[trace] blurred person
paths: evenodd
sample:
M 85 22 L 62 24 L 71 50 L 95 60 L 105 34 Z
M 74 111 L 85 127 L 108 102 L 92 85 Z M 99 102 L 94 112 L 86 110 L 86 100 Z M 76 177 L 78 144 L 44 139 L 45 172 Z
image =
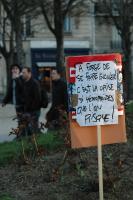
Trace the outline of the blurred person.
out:
M 21 76 L 20 75 L 21 69 L 19 65 L 18 64 L 15 64 L 11 65 L 11 78 L 9 82 L 8 88 L 5 96 L 3 100 L 2 101 L 2 106 L 3 108 L 6 104 L 11 103 L 15 106 L 15 110 L 16 110 L 17 117 L 19 117 L 23 111 L 24 107 L 23 106 L 23 80 Z
M 66 81 L 61 78 L 61 70 L 60 72 L 57 68 L 53 68 L 51 73 L 52 83 L 52 103 L 51 107 L 46 116 L 46 119 L 47 121 L 45 126 L 49 128 L 57 128 L 63 125 L 61 123 L 60 121 L 61 115 L 67 114 L 68 108 L 68 100 L 67 85 Z
M 22 76 L 24 80 L 23 90 L 24 108 L 24 116 L 27 117 L 28 123 L 28 127 L 30 127 L 27 134 L 30 135 L 39 131 L 39 121 L 40 113 L 41 95 L 41 91 L 39 82 L 37 80 L 33 79 L 32 75 L 31 68 L 27 67 L 23 67 L 22 72 Z

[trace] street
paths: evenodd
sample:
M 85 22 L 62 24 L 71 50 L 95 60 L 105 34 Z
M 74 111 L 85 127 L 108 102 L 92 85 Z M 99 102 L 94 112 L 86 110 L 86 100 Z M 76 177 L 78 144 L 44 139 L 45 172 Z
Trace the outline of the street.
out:
M 9 137 L 9 134 L 12 128 L 16 128 L 17 126 L 17 120 L 14 120 L 15 116 L 16 116 L 14 106 L 10 104 L 9 104 L 4 107 L 0 107 L 0 142 L 9 141 L 14 140 L 12 139 L 16 136 L 14 135 L 10 135 Z M 44 122 L 45 122 L 45 115 L 48 110 L 50 105 L 49 105 L 47 109 L 41 109 L 41 115 L 39 121 Z M 46 132 L 46 128 L 45 130 L 42 132 Z

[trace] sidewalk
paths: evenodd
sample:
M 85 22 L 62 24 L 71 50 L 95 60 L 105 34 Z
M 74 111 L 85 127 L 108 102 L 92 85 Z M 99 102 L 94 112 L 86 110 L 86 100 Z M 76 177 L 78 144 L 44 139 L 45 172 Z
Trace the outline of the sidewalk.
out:
M 17 122 L 16 120 L 12 120 L 14 119 L 16 115 L 15 110 L 13 105 L 12 105 L 9 104 L 4 107 L 1 107 L 0 105 L 0 142 L 7 141 L 11 141 L 16 136 L 14 135 L 9 136 L 9 134 L 12 128 L 16 128 L 17 126 Z M 50 106 L 50 104 L 47 109 L 41 109 L 41 115 L 39 121 L 44 122 L 45 122 L 45 116 Z M 46 130 L 45 130 L 42 132 L 46 132 Z

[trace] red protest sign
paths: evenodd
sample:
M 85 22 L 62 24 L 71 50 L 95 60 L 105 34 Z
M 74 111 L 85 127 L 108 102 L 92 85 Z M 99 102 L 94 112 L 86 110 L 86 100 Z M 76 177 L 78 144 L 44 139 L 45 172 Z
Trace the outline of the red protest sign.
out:
M 97 145 L 97 125 L 101 125 L 102 144 L 108 144 L 120 142 L 126 142 L 125 118 L 122 94 L 122 62 L 120 54 L 98 54 L 100 55 L 67 57 L 66 59 L 67 69 L 67 73 L 69 100 L 70 104 L 69 109 L 69 114 L 71 134 L 71 139 L 72 147 L 76 148 L 83 147 L 93 146 Z

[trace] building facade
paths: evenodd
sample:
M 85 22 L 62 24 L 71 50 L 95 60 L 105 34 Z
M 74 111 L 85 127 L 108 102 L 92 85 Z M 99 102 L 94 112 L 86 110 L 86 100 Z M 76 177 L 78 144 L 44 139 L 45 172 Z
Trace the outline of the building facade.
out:
M 121 52 L 121 40 L 116 29 L 114 25 L 105 23 L 104 24 L 103 16 L 96 13 L 96 5 L 93 3 L 88 3 L 88 13 L 84 14 L 85 15 L 75 17 L 70 15 L 66 17 L 64 24 L 64 48 L 65 56 L 72 55 L 86 55 L 94 53 L 102 53 Z M 49 74 L 51 67 L 55 66 L 56 48 L 56 43 L 54 35 L 50 31 L 47 26 L 42 15 L 33 20 L 29 16 L 24 18 L 24 26 L 22 34 L 23 34 L 23 44 L 25 59 L 25 65 L 32 67 L 34 77 L 40 77 L 44 74 Z M 5 63 L 3 58 L 1 58 L 0 62 L 0 93 L 4 93 L 6 83 L 5 66 L 4 68 Z

